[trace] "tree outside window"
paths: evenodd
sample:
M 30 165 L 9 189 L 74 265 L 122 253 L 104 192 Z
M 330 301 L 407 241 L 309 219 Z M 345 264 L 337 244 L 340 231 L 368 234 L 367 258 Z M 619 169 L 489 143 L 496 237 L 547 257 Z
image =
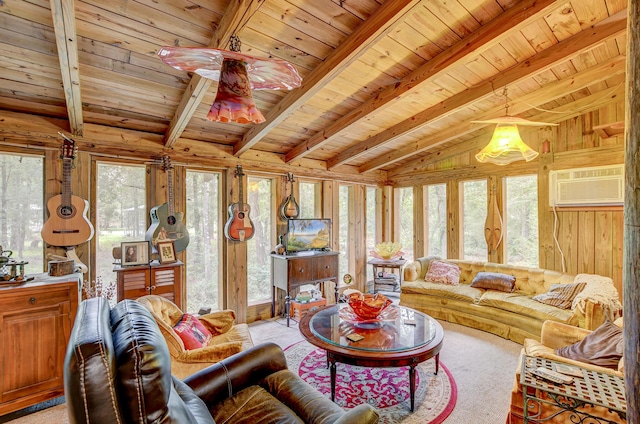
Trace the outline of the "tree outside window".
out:
M 505 231 L 506 253 L 505 262 L 516 265 L 539 267 L 538 202 L 537 176 L 532 174 L 527 176 L 507 177 L 505 181 L 506 192 L 505 223 Z
M 486 240 L 484 234 L 484 229 L 487 213 L 487 180 L 477 180 L 475 181 L 466 181 L 461 183 L 462 189 L 463 215 L 462 213 L 463 241 L 462 245 L 463 251 L 463 259 L 468 260 L 487 261 L 488 257 Z
M 221 178 L 219 173 L 194 171 L 186 171 L 187 220 L 186 224 L 189 232 L 190 240 L 186 258 L 186 303 L 188 312 L 196 312 L 203 307 L 211 307 L 213 311 L 221 309 L 221 259 L 220 255 L 223 236 L 221 225 L 222 220 L 220 199 L 221 187 Z
M 247 201 L 251 208 L 250 216 L 253 222 L 255 229 L 253 238 L 247 241 L 247 267 L 248 303 L 271 301 L 272 294 L 270 253 L 278 242 L 272 239 L 276 207 L 273 201 L 273 180 L 268 178 L 248 177 Z
M 402 250 L 405 254 L 402 256 L 409 262 L 413 261 L 414 257 L 414 202 L 413 187 L 407 187 L 398 189 L 400 205 L 399 206 L 399 236 L 398 241 L 402 246 Z
M 427 218 L 428 232 L 428 250 L 427 254 L 431 256 L 437 256 L 443 258 L 447 258 L 447 207 L 446 184 L 439 184 L 435 185 L 429 185 L 427 188 L 428 214 Z

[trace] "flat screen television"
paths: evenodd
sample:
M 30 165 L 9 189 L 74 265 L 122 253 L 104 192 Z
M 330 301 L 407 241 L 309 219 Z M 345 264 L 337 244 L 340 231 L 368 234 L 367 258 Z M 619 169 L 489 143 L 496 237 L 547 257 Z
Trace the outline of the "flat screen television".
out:
M 331 241 L 331 219 L 289 219 L 288 224 L 286 243 L 287 252 L 292 253 L 305 251 L 322 250 L 329 250 Z

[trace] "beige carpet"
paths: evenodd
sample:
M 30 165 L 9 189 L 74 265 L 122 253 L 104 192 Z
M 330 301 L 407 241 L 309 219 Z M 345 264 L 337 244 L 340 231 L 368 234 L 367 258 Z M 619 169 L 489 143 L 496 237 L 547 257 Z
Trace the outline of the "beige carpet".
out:
M 518 357 L 521 347 L 517 344 L 484 332 L 445 322 L 441 322 L 446 334 L 441 354 L 441 359 L 453 375 L 457 385 L 458 397 L 455 408 L 443 424 L 500 424 L 505 422 L 510 400 L 510 394 Z M 269 340 L 280 345 L 283 349 L 302 339 L 295 322 L 291 321 L 291 325 L 288 329 L 283 319 L 275 319 L 250 324 L 251 332 L 255 345 Z M 10 421 L 6 421 L 7 416 L 0 418 L 0 423 L 21 424 L 68 424 L 65 405 L 59 405 Z

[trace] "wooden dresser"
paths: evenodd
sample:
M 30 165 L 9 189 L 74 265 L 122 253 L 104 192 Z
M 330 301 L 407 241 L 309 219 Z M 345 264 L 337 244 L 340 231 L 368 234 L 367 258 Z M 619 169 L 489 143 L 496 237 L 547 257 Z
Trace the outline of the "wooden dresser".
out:
M 0 286 L 0 416 L 64 394 L 63 370 L 64 358 L 80 297 L 81 273 L 60 277 L 50 277 L 46 274 L 35 275 L 35 280 L 18 286 Z
M 117 266 L 113 269 L 117 274 L 117 300 L 120 301 L 124 299 L 136 299 L 143 296 L 151 294 L 159 295 L 165 297 L 175 303 L 178 307 L 183 308 L 182 299 L 182 279 L 181 279 L 183 263 L 179 261 L 174 263 L 164 264 L 155 261 L 148 265 L 132 266 Z
M 319 252 L 309 255 L 283 255 L 271 254 L 272 260 L 272 284 L 273 288 L 272 299 L 272 316 L 275 316 L 276 288 L 282 289 L 286 292 L 285 303 L 285 316 L 287 320 L 287 327 L 289 324 L 290 300 L 290 292 L 294 289 L 306 284 L 323 283 L 326 281 L 334 281 L 336 285 L 335 296 L 335 300 L 337 303 L 338 293 L 337 287 L 338 283 L 338 264 L 339 252 L 333 251 L 328 252 Z

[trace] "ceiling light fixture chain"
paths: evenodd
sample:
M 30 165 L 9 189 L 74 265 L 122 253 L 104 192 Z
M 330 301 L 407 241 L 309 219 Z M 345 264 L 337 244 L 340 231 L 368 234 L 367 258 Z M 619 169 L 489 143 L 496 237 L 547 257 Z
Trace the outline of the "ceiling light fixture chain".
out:
M 241 50 L 241 41 L 239 37 L 235 34 L 234 34 L 230 36 L 230 42 L 229 40 L 230 46 L 230 51 L 236 52 L 240 52 Z

